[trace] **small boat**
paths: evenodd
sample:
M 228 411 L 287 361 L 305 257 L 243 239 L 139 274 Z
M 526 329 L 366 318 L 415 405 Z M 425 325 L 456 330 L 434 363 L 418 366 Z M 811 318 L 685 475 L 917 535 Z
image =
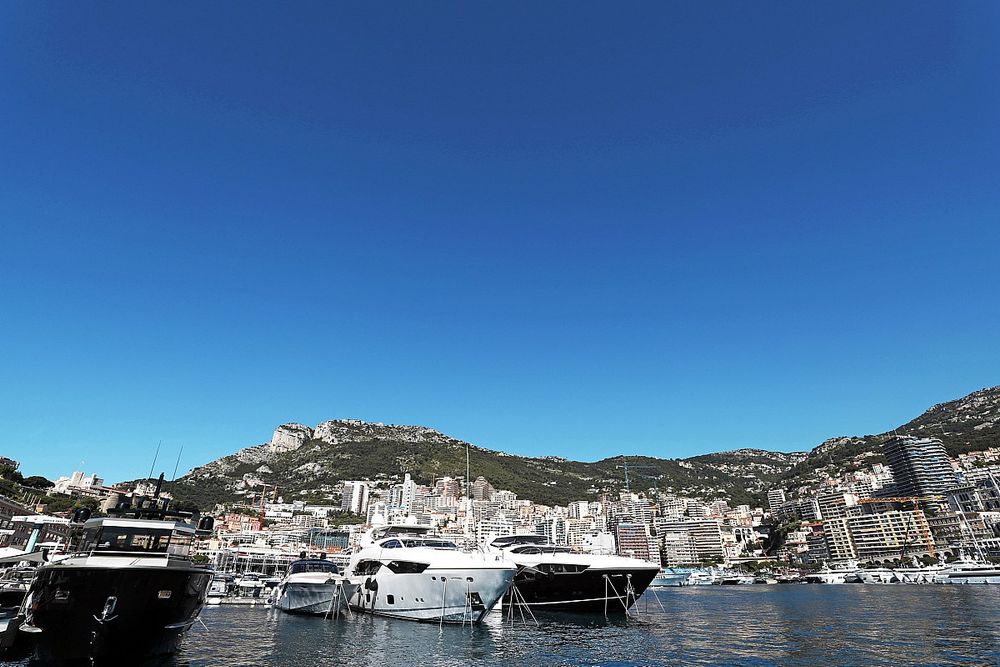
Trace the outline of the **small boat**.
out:
M 318 559 L 303 558 L 292 563 L 285 578 L 281 580 L 274 592 L 274 607 L 289 613 L 338 615 L 343 605 L 355 595 L 359 586 L 341 574 L 335 564 L 322 558 Z
M 212 605 L 219 605 L 230 594 L 230 590 L 233 584 L 233 574 L 216 573 L 211 582 L 206 595 L 207 599 L 205 604 Z

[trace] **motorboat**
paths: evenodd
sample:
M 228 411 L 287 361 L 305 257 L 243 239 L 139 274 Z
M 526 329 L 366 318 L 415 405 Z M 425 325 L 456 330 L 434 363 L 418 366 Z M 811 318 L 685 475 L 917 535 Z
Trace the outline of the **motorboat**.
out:
M 687 585 L 689 577 L 692 571 L 691 569 L 679 568 L 662 568 L 654 577 L 649 586 L 651 588 L 662 588 Z
M 410 525 L 392 525 L 372 528 L 362 539 L 360 550 L 352 555 L 348 576 L 360 585 L 350 601 L 350 608 L 366 613 L 411 620 L 446 623 L 477 623 L 498 603 L 513 581 L 516 569 L 513 564 L 496 554 L 461 552 L 452 541 L 431 533 L 430 527 Z
M 856 571 L 856 575 L 860 578 L 862 583 L 869 584 L 887 584 L 900 583 L 900 578 L 893 569 L 884 568 L 862 568 Z
M 697 586 L 706 585 L 717 585 L 721 583 L 726 574 L 723 570 L 712 568 L 706 569 L 697 569 L 691 572 L 687 581 L 687 585 Z
M 499 554 L 518 567 L 512 590 L 504 597 L 504 604 L 526 604 L 529 608 L 559 611 L 607 611 L 621 612 L 627 610 L 646 589 L 661 570 L 659 564 L 616 555 L 601 555 L 577 551 L 565 546 L 554 545 L 546 537 L 538 535 L 517 535 L 496 538 L 490 544 L 491 552 Z
M 825 566 L 818 570 L 804 575 L 803 579 L 809 583 L 834 584 L 857 583 L 861 583 L 862 579 L 857 564 L 853 563 L 848 563 L 844 565 L 835 567 Z
M 207 599 L 206 604 L 211 605 L 219 605 L 230 593 L 234 578 L 232 574 L 216 573 L 212 579 L 206 595 Z
M 338 615 L 341 609 L 357 592 L 358 585 L 340 573 L 336 564 L 323 558 L 317 559 L 301 558 L 290 565 L 287 575 L 280 582 L 274 590 L 274 606 L 283 611 L 292 613 Z
M 119 506 L 113 517 L 90 519 L 88 510 L 79 510 L 74 522 L 82 525 L 82 538 L 76 549 L 64 558 L 39 565 L 24 604 L 25 618 L 20 630 L 33 636 L 36 657 L 43 662 L 83 661 L 133 665 L 149 657 L 176 652 L 186 632 L 194 624 L 206 600 L 206 593 L 213 574 L 210 570 L 193 564 L 189 554 L 197 531 L 188 514 L 168 512 L 166 500 L 158 499 L 158 493 L 152 498 L 143 498 L 137 509 L 130 511 L 130 506 Z M 199 526 L 205 531 L 211 531 L 211 517 L 204 518 Z

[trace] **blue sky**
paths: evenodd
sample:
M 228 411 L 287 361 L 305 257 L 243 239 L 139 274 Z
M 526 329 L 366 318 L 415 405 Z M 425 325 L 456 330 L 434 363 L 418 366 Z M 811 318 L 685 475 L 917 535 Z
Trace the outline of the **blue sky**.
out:
M 490 448 L 591 460 L 624 452 L 672 457 L 746 446 L 788 450 L 810 448 L 828 436 L 886 431 L 939 402 L 1000 382 L 1000 85 L 1000 5 L 993 3 L 293 3 L 7 3 L 0 8 L 0 451 L 20 460 L 26 473 L 53 476 L 84 468 L 116 481 L 145 475 L 158 440 L 167 474 L 183 444 L 182 470 L 267 439 L 277 423 L 345 418 L 424 424 Z

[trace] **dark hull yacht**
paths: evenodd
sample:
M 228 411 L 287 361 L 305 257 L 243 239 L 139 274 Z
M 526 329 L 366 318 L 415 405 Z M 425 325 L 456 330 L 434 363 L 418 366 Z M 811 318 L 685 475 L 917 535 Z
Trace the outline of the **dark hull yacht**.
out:
M 204 604 L 212 572 L 192 564 L 189 552 L 197 529 L 178 516 L 175 520 L 158 501 L 154 512 L 148 509 L 115 517 L 86 520 L 83 526 L 83 538 L 77 550 L 65 558 L 39 566 L 25 604 L 25 621 L 20 630 L 32 635 L 36 657 L 46 662 L 84 662 L 122 665 L 136 664 L 150 657 L 177 652 L 184 634 L 191 628 Z
M 619 556 L 582 553 L 566 547 L 550 544 L 546 538 L 534 534 L 498 538 L 491 543 L 491 548 L 518 566 L 512 587 L 504 596 L 503 604 L 524 604 L 533 610 L 579 612 L 624 613 L 646 589 L 659 571 L 659 565 L 636 559 Z

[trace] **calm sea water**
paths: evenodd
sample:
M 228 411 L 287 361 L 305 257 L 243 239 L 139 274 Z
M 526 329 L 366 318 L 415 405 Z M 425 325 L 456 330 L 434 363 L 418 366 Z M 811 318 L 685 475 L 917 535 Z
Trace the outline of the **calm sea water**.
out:
M 324 665 L 440 667 L 478 665 L 745 665 L 749 666 L 904 665 L 951 665 L 1000 667 L 1000 586 L 787 586 L 696 587 L 672 589 L 646 594 L 637 604 L 638 618 L 612 619 L 557 614 L 539 617 L 540 626 L 519 621 L 513 626 L 498 612 L 476 628 L 424 624 L 365 616 L 335 620 L 287 615 L 267 608 L 225 607 L 206 608 L 201 617 L 207 627 L 195 626 L 179 656 L 157 663 L 157 667 L 316 666 Z

